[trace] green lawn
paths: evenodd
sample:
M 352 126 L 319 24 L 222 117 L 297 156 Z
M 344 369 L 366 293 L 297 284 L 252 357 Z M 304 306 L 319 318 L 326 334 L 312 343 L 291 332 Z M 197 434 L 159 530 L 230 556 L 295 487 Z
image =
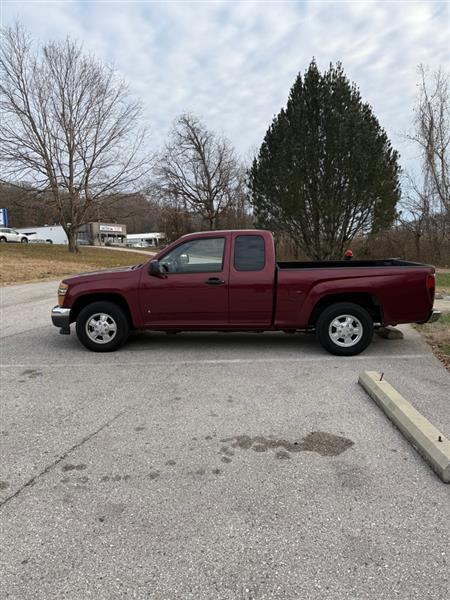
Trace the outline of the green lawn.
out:
M 450 293 L 450 272 L 438 272 L 436 275 L 436 286 L 438 291 L 445 292 L 443 291 Z

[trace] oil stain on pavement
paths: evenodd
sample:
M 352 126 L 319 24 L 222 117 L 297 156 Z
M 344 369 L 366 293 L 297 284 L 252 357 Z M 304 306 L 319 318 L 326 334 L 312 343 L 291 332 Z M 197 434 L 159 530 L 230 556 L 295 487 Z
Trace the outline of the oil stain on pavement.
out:
M 322 456 L 336 456 L 343 453 L 354 444 L 353 441 L 347 438 L 326 432 L 317 431 L 310 433 L 300 441 L 291 441 L 283 439 L 276 439 L 271 437 L 239 435 L 229 438 L 225 438 L 220 441 L 224 443 L 229 442 L 232 448 L 237 448 L 245 450 L 252 450 L 256 452 L 266 452 L 269 450 L 276 450 L 275 458 L 282 459 L 290 458 L 290 453 L 307 452 L 315 452 Z
M 42 377 L 43 374 L 42 371 L 41 371 L 34 369 L 27 369 L 23 371 L 22 371 L 21 375 L 23 376 L 27 376 L 29 380 L 30 379 L 35 379 L 39 377 Z
M 62 466 L 62 471 L 66 472 L 75 470 L 78 471 L 86 469 L 88 467 L 84 464 L 66 464 Z

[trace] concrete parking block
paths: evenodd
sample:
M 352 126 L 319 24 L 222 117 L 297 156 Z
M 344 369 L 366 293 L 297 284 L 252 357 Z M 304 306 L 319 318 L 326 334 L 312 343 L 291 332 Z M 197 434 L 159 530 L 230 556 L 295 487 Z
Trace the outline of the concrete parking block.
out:
M 399 429 L 431 466 L 444 483 L 450 483 L 450 441 L 389 384 L 380 374 L 374 371 L 367 371 L 360 374 L 358 382 Z

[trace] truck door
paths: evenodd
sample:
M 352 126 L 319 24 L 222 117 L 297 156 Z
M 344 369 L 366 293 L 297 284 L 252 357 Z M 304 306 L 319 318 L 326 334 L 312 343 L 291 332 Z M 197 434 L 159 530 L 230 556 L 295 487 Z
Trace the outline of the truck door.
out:
M 150 275 L 149 271 L 142 274 L 140 293 L 140 303 L 144 321 L 147 325 L 176 327 L 176 325 L 197 328 L 226 325 L 228 321 L 228 257 L 230 242 L 230 235 L 214 235 L 214 236 L 195 238 L 185 241 L 171 250 L 159 260 L 162 270 L 162 275 Z
M 230 260 L 230 288 L 229 292 L 230 318 L 230 325 L 247 325 L 253 327 L 261 326 L 266 327 L 271 325 L 274 296 L 275 264 L 273 244 L 267 248 L 267 241 L 264 236 L 259 233 L 246 232 L 245 234 L 233 234 L 232 258 Z

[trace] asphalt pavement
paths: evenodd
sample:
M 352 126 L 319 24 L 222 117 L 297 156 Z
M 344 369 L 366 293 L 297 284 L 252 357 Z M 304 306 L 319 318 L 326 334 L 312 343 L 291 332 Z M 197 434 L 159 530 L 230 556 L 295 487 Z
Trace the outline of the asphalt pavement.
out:
M 448 599 L 450 586 L 450 486 L 443 484 L 356 382 L 362 370 L 377 370 L 438 427 L 450 437 L 450 377 L 414 329 L 404 326 L 405 340 L 374 339 L 372 346 L 359 357 L 339 358 L 325 353 L 311 335 L 186 333 L 175 335 L 136 332 L 125 347 L 115 354 L 91 354 L 79 344 L 74 334 L 62 337 L 50 322 L 49 311 L 55 303 L 57 281 L 1 289 L 1 410 L 0 441 L 1 597 L 20 600 L 74 599 L 189 599 L 202 600 L 267 599 Z

